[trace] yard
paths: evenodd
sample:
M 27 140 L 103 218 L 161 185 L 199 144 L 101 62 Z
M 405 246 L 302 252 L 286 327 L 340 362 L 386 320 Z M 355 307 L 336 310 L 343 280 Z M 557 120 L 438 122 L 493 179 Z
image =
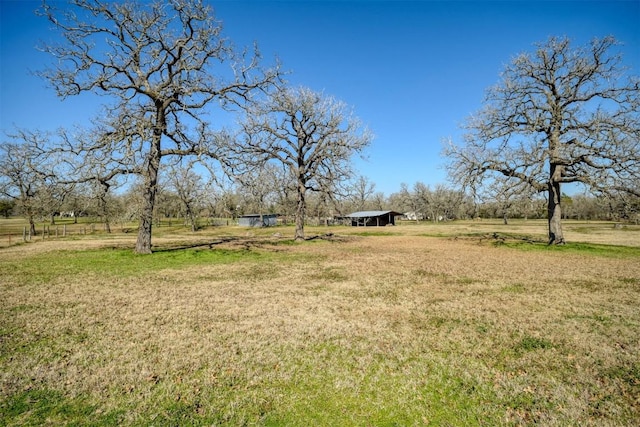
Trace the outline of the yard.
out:
M 565 235 L 571 243 L 562 247 L 546 247 L 544 221 L 513 221 L 508 227 L 493 221 L 407 224 L 394 227 L 322 227 L 306 229 L 308 235 L 319 237 L 302 243 L 293 242 L 293 227 L 258 229 L 211 227 L 193 234 L 180 227 L 160 227 L 154 237 L 154 255 L 134 256 L 135 233 L 79 233 L 16 244 L 2 244 L 0 256 L 0 425 L 249 425 L 318 426 L 623 425 L 636 426 L 640 418 L 640 226 L 567 222 Z

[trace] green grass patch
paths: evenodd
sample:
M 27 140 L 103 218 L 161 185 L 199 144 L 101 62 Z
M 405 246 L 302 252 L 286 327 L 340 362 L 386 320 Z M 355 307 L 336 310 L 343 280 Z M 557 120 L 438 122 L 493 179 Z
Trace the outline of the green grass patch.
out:
M 153 272 L 154 274 L 165 269 L 178 269 L 190 266 L 234 263 L 247 261 L 256 262 L 267 262 L 275 257 L 284 258 L 281 254 L 275 255 L 266 251 L 238 249 L 186 249 L 154 252 L 150 255 L 137 255 L 128 249 L 101 249 L 99 250 L 69 251 L 60 251 L 53 256 L 49 254 L 40 254 L 19 260 L 0 263 L 0 275 L 7 275 L 23 282 L 47 283 L 57 278 L 80 274 L 96 274 L 121 277 L 139 277 Z
M 571 254 L 586 255 L 598 257 L 619 258 L 631 258 L 640 257 L 640 247 L 636 247 L 612 245 L 585 243 L 569 243 L 562 245 L 548 245 L 545 243 L 534 243 L 519 241 L 512 241 L 507 240 L 500 242 L 500 246 L 526 251 L 539 251 L 562 254 Z
M 486 400 L 496 400 L 491 386 L 449 366 L 436 355 L 423 352 L 404 354 L 400 357 L 388 357 L 382 354 L 370 353 L 362 349 L 346 347 L 330 343 L 320 343 L 307 349 L 302 353 L 298 351 L 291 361 L 296 367 L 296 377 L 273 385 L 276 391 L 289 397 L 270 412 L 265 421 L 265 425 L 285 426 L 361 426 L 365 425 L 386 426 L 429 425 L 489 425 L 499 422 L 499 411 L 481 404 Z
M 517 294 L 521 294 L 526 292 L 527 290 L 525 286 L 523 284 L 519 283 L 513 283 L 502 288 L 501 291 L 503 292 Z
M 582 321 L 587 321 L 591 323 L 599 324 L 608 326 L 613 324 L 613 320 L 611 316 L 597 313 L 592 314 L 587 314 L 583 315 L 579 314 L 575 314 L 567 315 L 566 318 L 568 319 Z
M 521 354 L 532 351 L 550 349 L 554 347 L 554 344 L 550 340 L 543 338 L 526 335 L 514 345 L 514 349 L 517 354 Z
M 113 426 L 121 423 L 124 416 L 124 410 L 102 411 L 99 406 L 82 397 L 70 398 L 57 391 L 45 389 L 32 389 L 11 396 L 5 401 L 0 403 L 0 425 L 57 425 L 80 426 L 90 425 L 95 426 Z
M 350 277 L 348 273 L 342 269 L 337 268 L 333 267 L 326 267 L 316 273 L 311 274 L 309 278 L 314 280 L 332 282 L 340 282 L 348 280 Z

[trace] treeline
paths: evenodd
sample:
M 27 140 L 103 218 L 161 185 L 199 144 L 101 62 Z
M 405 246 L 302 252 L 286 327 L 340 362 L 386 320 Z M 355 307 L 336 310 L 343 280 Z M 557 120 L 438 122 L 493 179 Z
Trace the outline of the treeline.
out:
M 529 196 L 513 197 L 508 200 L 489 199 L 479 200 L 461 190 L 440 184 L 432 187 L 421 182 L 412 185 L 402 184 L 400 190 L 389 195 L 375 190 L 376 184 L 361 176 L 343 187 L 339 192 L 310 194 L 307 200 L 307 223 L 322 224 L 351 212 L 367 210 L 394 210 L 405 214 L 407 220 L 436 222 L 479 218 L 494 219 L 541 219 L 547 217 L 547 201 L 542 197 Z M 175 221 L 196 231 L 200 225 L 227 224 L 222 219 L 234 221 L 240 216 L 248 214 L 276 214 L 293 223 L 296 212 L 295 181 L 261 171 L 260 179 L 228 181 L 224 184 L 215 183 L 192 170 L 174 170 L 160 181 L 154 213 L 155 220 L 159 222 Z M 4 198 L 0 200 L 0 214 L 5 218 L 30 215 L 39 222 L 45 221 L 53 225 L 60 218 L 71 218 L 74 222 L 83 217 L 90 217 L 101 223 L 105 231 L 110 232 L 112 225 L 135 222 L 140 214 L 140 190 L 135 182 L 117 191 L 106 192 L 94 183 L 50 186 L 40 185 L 26 205 L 19 200 Z M 640 199 L 621 195 L 615 198 L 585 194 L 568 195 L 563 195 L 564 219 L 629 221 L 637 224 L 640 220 Z

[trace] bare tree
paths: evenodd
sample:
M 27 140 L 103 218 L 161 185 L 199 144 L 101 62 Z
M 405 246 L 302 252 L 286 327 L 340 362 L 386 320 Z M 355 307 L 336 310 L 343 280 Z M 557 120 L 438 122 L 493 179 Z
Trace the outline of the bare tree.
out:
M 262 161 L 276 161 L 287 167 L 296 180 L 296 189 L 297 199 L 295 240 L 304 240 L 304 227 L 307 191 L 323 191 L 328 194 L 327 190 L 334 187 L 336 183 L 345 181 L 353 175 L 350 162 L 353 155 L 362 152 L 369 144 L 372 138 L 369 132 L 361 126 L 360 122 L 349 113 L 345 104 L 330 97 L 324 96 L 307 88 L 288 88 L 274 93 L 268 101 L 254 106 L 244 123 L 245 137 L 238 148 L 242 158 L 252 157 Z
M 0 199 L 0 215 L 1 215 L 6 219 L 8 219 L 13 213 L 16 204 L 14 199 L 4 197 Z
M 439 220 L 450 220 L 459 218 L 465 216 L 465 195 L 463 191 L 453 189 L 443 184 L 437 184 L 431 193 L 430 204 L 432 207 L 433 217 Z
M 296 178 L 289 167 L 285 165 L 281 165 L 273 169 L 274 177 L 274 204 L 275 202 L 277 212 L 285 218 L 285 223 L 288 221 L 289 217 L 295 217 L 297 202 L 297 196 L 296 195 L 297 191 Z
M 127 145 L 118 140 L 122 135 L 112 131 L 117 125 L 110 122 L 114 117 L 94 120 L 94 126 L 90 129 L 75 128 L 71 130 L 59 129 L 56 140 L 50 142 L 48 152 L 57 154 L 66 167 L 68 173 L 62 179 L 64 183 L 84 187 L 87 195 L 91 200 L 88 205 L 94 204 L 98 215 L 102 222 L 107 233 L 111 232 L 111 219 L 114 213 L 114 207 L 108 205 L 114 201 L 110 193 L 125 182 L 128 175 L 140 175 L 142 171 L 141 160 Z
M 41 132 L 17 130 L 15 134 L 8 135 L 6 140 L 0 144 L 0 195 L 16 202 L 18 207 L 29 223 L 30 234 L 34 236 L 36 232 L 35 225 L 36 217 L 40 215 L 49 215 L 51 211 L 48 206 L 43 205 L 44 200 L 48 197 L 45 190 L 49 187 L 53 187 L 55 175 L 54 168 L 55 164 L 45 150 L 50 135 Z
M 55 225 L 55 217 L 60 214 L 60 212 L 68 197 L 74 190 L 76 184 L 59 181 L 59 176 L 53 174 L 41 181 L 41 187 L 37 195 L 38 205 L 39 205 L 43 215 L 49 218 L 50 225 Z
M 238 195 L 234 186 L 230 181 L 222 180 L 218 181 L 214 179 L 207 182 L 205 186 L 205 190 L 204 194 L 206 207 L 209 212 L 209 216 L 213 219 L 218 218 L 223 218 L 227 219 L 227 224 L 230 216 L 234 221 L 238 214 L 237 210 L 239 205 Z
M 370 202 L 375 192 L 375 183 L 371 182 L 366 176 L 360 176 L 348 187 L 349 197 L 353 203 L 355 211 L 361 211 L 366 209 Z
M 496 176 L 505 176 L 525 184 L 540 193 L 548 193 L 548 209 L 549 244 L 563 244 L 565 240 L 562 230 L 561 185 L 571 183 L 582 183 L 593 191 L 623 191 L 638 194 L 640 190 L 637 186 L 640 169 L 640 86 L 639 79 L 626 75 L 621 56 L 615 52 L 616 42 L 612 37 L 594 40 L 585 47 L 572 48 L 567 38 L 550 38 L 546 43 L 538 45 L 534 54 L 523 53 L 514 58 L 502 74 L 501 82 L 488 90 L 485 108 L 467 121 L 464 145 L 458 146 L 450 142 L 443 152 L 450 158 L 449 172 L 453 181 L 463 185 L 478 186 Z
M 371 198 L 371 207 L 375 210 L 383 210 L 386 205 L 388 204 L 387 201 L 386 197 L 384 193 L 380 191 L 376 192 L 375 192 Z
M 198 207 L 203 198 L 204 185 L 201 176 L 195 172 L 193 163 L 189 162 L 186 164 L 180 164 L 172 165 L 167 169 L 166 178 L 168 188 L 174 191 L 181 203 L 184 212 L 185 218 L 191 227 L 192 232 L 197 231 L 198 227 L 197 220 L 198 212 L 197 214 Z
M 63 98 L 89 92 L 110 95 L 114 101 L 108 112 L 111 129 L 95 142 L 96 147 L 129 159 L 130 171 L 135 170 L 143 179 L 140 215 L 136 253 L 150 253 L 154 205 L 157 191 L 158 175 L 163 157 L 201 155 L 218 156 L 208 124 L 205 120 L 205 108 L 218 102 L 225 108 L 240 106 L 255 92 L 267 89 L 280 78 L 279 68 L 264 70 L 259 65 L 260 56 L 257 49 L 250 55 L 238 54 L 228 40 L 221 35 L 221 23 L 215 20 L 212 9 L 199 0 L 176 0 L 145 2 L 104 2 L 97 0 L 71 0 L 72 7 L 64 11 L 57 10 L 50 4 L 45 4 L 42 11 L 66 39 L 60 46 L 47 45 L 43 49 L 57 57 L 57 67 L 41 73 Z M 229 68 L 216 75 L 213 66 L 228 63 Z
M 280 182 L 279 169 L 275 164 L 268 163 L 260 167 L 247 170 L 242 174 L 235 177 L 237 182 L 241 185 L 240 189 L 245 196 L 245 205 L 250 206 L 251 212 L 261 216 L 260 223 L 264 222 L 262 216 L 270 203 L 270 199 L 276 195 L 276 189 L 283 184 Z
M 511 177 L 499 176 L 481 189 L 481 193 L 474 195 L 485 201 L 493 201 L 497 208 L 495 215 L 496 217 L 501 216 L 505 225 L 508 225 L 509 217 L 513 215 L 521 201 L 529 199 L 533 196 L 531 186 L 517 179 Z
M 422 219 L 426 218 L 430 218 L 435 221 L 432 214 L 430 205 L 431 193 L 429 186 L 421 182 L 416 182 L 413 187 L 413 191 L 410 193 L 411 203 L 414 209 L 416 217 L 416 222 L 418 222 L 420 217 Z
M 418 211 L 418 207 L 412 193 L 409 189 L 408 184 L 403 182 L 400 186 L 400 191 L 393 193 L 389 196 L 389 204 L 404 213 L 407 217 L 407 219 L 411 219 L 419 222 L 424 216 Z
M 112 189 L 118 186 L 117 182 L 111 181 L 100 176 L 96 176 L 95 179 L 87 183 L 88 190 L 87 194 L 90 198 L 89 205 L 95 206 L 95 212 L 102 223 L 105 232 L 111 233 L 111 226 L 114 216 L 122 209 L 116 198 L 114 197 Z

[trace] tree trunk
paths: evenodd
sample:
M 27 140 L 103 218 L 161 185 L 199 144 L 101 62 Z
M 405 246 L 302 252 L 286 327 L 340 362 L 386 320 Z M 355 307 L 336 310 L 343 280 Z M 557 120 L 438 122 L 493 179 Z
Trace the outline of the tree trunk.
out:
M 143 192 L 143 205 L 140 218 L 135 252 L 139 254 L 151 254 L 151 240 L 153 221 L 153 211 L 155 200 L 156 186 L 151 177 L 148 177 Z
M 196 233 L 197 229 L 197 224 L 195 216 L 189 205 L 187 205 L 186 212 L 188 218 L 191 226 L 191 231 Z
M 157 182 L 159 166 L 161 157 L 160 148 L 160 132 L 156 131 L 154 136 L 147 162 L 147 166 L 142 198 L 143 202 L 140 219 L 135 252 L 139 254 L 151 254 L 151 243 L 153 220 L 153 214 L 157 189 Z
M 35 222 L 34 218 L 32 214 L 29 214 L 28 216 L 29 222 L 30 236 L 32 236 L 32 237 L 36 235 L 36 229 Z
M 102 217 L 102 221 L 104 226 L 104 230 L 108 233 L 111 233 L 111 231 L 108 210 L 106 204 L 107 204 L 106 200 L 104 197 L 100 197 L 99 202 L 99 206 L 100 216 Z
M 296 217 L 295 240 L 304 240 L 304 226 L 306 206 L 305 195 L 306 189 L 304 183 L 299 183 L 298 186 Z
M 549 245 L 554 244 L 560 245 L 565 243 L 562 228 L 562 217 L 561 200 L 560 183 L 553 179 L 554 174 L 555 176 L 554 166 L 552 166 L 552 177 L 549 183 L 548 212 Z

